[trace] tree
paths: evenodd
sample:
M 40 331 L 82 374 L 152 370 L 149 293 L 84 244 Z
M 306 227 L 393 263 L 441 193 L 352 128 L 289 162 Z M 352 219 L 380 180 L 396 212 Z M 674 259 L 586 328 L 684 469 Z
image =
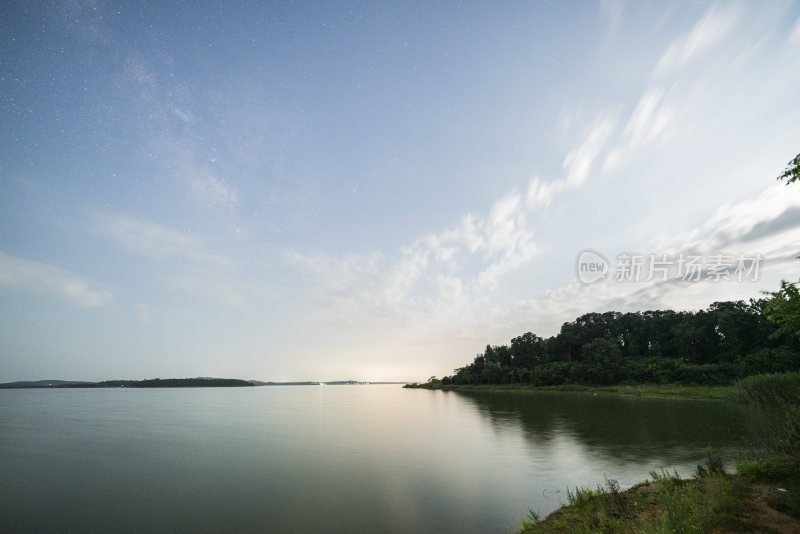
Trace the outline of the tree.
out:
M 592 341 L 584 345 L 581 350 L 581 358 L 585 364 L 584 370 L 590 375 L 583 377 L 585 381 L 592 383 L 611 384 L 615 383 L 619 379 L 621 360 L 622 360 L 620 347 L 617 341 L 609 338 L 597 338 Z
M 544 356 L 544 344 L 543 339 L 530 332 L 528 332 L 511 340 L 512 366 L 516 368 L 524 368 L 529 369 L 543 360 Z
M 784 172 L 778 178 L 778 180 L 786 179 L 786 183 L 787 185 L 799 180 L 800 180 L 800 154 L 799 154 L 788 163 L 786 168 Z
M 767 293 L 773 298 L 767 300 L 765 307 L 765 312 L 768 319 L 779 326 L 778 330 L 773 334 L 773 338 L 785 334 L 800 341 L 800 291 L 797 283 L 792 283 L 785 281 L 781 281 L 781 290 Z

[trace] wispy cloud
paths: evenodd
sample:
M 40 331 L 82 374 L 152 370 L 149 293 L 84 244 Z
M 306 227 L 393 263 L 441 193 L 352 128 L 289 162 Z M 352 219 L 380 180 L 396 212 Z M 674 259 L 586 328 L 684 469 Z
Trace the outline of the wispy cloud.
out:
M 787 40 L 787 44 L 790 46 L 796 47 L 800 46 L 800 16 L 794 23 L 793 29 Z
M 584 183 L 589 176 L 595 161 L 601 154 L 606 141 L 615 128 L 615 120 L 610 116 L 606 115 L 595 121 L 581 143 L 567 154 L 562 163 L 564 177 L 551 181 L 545 181 L 538 177 L 533 178 L 529 184 L 526 198 L 527 208 L 532 209 L 542 206 L 545 210 L 558 194 L 565 190 L 577 188 Z
M 714 47 L 718 43 L 734 28 L 738 18 L 738 13 L 733 7 L 723 8 L 716 6 L 710 8 L 689 32 L 675 39 L 668 47 L 657 64 L 655 71 L 658 75 L 668 74 L 683 67 Z
M 616 121 L 606 113 L 589 125 L 577 146 L 566 154 L 562 163 L 563 177 L 549 183 L 535 177 L 524 195 L 514 190 L 494 202 L 486 215 L 468 213 L 461 217 L 456 225 L 418 238 L 395 254 L 379 252 L 359 255 L 349 254 L 335 255 L 290 251 L 285 254 L 287 261 L 305 275 L 312 292 L 328 306 L 339 310 L 334 316 L 364 317 L 368 320 L 400 315 L 412 324 L 423 325 L 432 318 L 445 316 L 457 309 L 462 319 L 466 310 L 486 301 L 489 295 L 500 286 L 504 277 L 532 260 L 539 251 L 534 240 L 534 229 L 529 219 L 531 210 L 550 204 L 559 192 L 580 187 L 589 179 L 597 159 L 602 155 L 605 143 L 614 130 Z
M 305 277 L 304 288 L 313 294 L 321 306 L 321 313 L 328 317 L 338 317 L 342 323 L 357 326 L 362 336 L 366 324 L 378 325 L 381 329 L 420 330 L 458 316 L 462 321 L 470 309 L 481 302 L 498 287 L 505 275 L 531 260 L 538 251 L 533 239 L 533 230 L 528 221 L 523 195 L 513 191 L 495 202 L 485 216 L 471 213 L 464 215 L 454 227 L 418 238 L 394 254 L 381 253 L 336 255 L 290 251 L 285 254 L 287 261 Z
M 563 167 L 566 173 L 565 182 L 565 187 L 572 188 L 580 186 L 588 178 L 593 163 L 600 153 L 608 136 L 611 134 L 614 128 L 614 120 L 610 117 L 604 117 L 596 122 L 590 129 L 589 133 L 581 144 L 576 148 L 568 153 L 563 162 Z
M 677 112 L 675 104 L 668 102 L 667 96 L 662 89 L 653 87 L 645 91 L 630 116 L 622 133 L 621 140 L 618 145 L 608 151 L 602 165 L 603 171 L 608 172 L 615 170 L 623 164 L 626 157 L 630 156 L 631 152 L 656 142 L 665 140 L 669 137 L 670 129 L 674 124 Z
M 800 252 L 800 242 L 797 238 L 800 220 L 795 216 L 800 207 L 800 194 L 787 194 L 787 188 L 781 184 L 775 184 L 752 198 L 719 207 L 704 225 L 680 233 L 672 237 L 664 235 L 655 237 L 652 244 L 667 251 L 678 250 L 687 250 L 708 251 L 748 247 L 772 256 L 780 256 Z
M 169 268 L 165 270 L 166 290 L 179 290 L 188 295 L 215 301 L 228 306 L 242 306 L 253 295 L 261 291 L 264 283 L 256 277 L 244 275 L 245 266 L 226 256 L 211 252 L 200 237 L 152 222 L 121 214 L 106 214 L 98 216 L 90 231 L 108 238 L 121 248 L 165 263 Z
M 673 119 L 675 113 L 673 109 L 664 102 L 663 91 L 656 88 L 647 91 L 639 101 L 626 126 L 624 133 L 629 136 L 631 148 L 639 145 L 648 143 L 656 139 L 664 133 Z
M 107 237 L 123 248 L 150 257 L 158 259 L 169 259 L 180 258 L 201 264 L 209 264 L 221 266 L 230 265 L 230 260 L 223 256 L 209 252 L 199 238 L 190 234 L 148 221 L 144 221 L 127 215 L 117 214 L 105 214 L 99 216 L 91 228 L 93 232 Z
M 54 295 L 71 302 L 79 307 L 96 307 L 108 305 L 113 301 L 113 293 L 95 283 L 86 280 L 64 269 L 51 265 L 17 257 L 0 252 L 0 284 L 12 287 Z
M 531 328 L 540 333 L 554 333 L 562 322 L 591 311 L 629 311 L 664 308 L 681 309 L 703 308 L 718 300 L 746 299 L 760 296 L 760 290 L 773 288 L 779 278 L 796 279 L 798 271 L 797 257 L 800 253 L 800 193 L 787 194 L 786 187 L 777 183 L 752 198 L 720 207 L 703 224 L 672 235 L 654 236 L 644 254 L 699 254 L 708 256 L 719 254 L 761 256 L 759 279 L 740 282 L 736 279 L 717 281 L 706 278 L 693 282 L 655 277 L 650 281 L 624 282 L 611 278 L 587 285 L 576 282 L 548 290 L 539 298 L 521 300 L 509 306 L 484 309 L 473 318 L 489 338 L 502 338 L 501 333 L 512 335 Z

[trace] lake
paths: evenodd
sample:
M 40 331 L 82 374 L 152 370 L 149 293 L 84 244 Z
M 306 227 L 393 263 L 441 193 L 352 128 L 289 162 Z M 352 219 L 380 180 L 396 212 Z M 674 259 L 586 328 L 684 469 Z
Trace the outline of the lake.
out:
M 240 388 L 0 390 L 0 532 L 271 532 L 515 532 L 530 506 L 546 515 L 566 500 L 566 487 L 602 485 L 605 475 L 626 487 L 647 478 L 650 470 L 669 466 L 684 475 L 691 474 L 708 446 L 716 446 L 731 460 L 747 438 L 745 415 L 727 403 L 711 401 L 648 399 L 579 393 L 469 393 L 403 389 L 397 385 L 293 386 Z

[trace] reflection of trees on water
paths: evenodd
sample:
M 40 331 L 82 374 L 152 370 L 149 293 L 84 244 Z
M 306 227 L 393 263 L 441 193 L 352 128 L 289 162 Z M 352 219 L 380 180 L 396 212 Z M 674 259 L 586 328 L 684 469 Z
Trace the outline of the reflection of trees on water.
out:
M 748 414 L 740 407 L 728 402 L 714 401 L 625 397 L 601 394 L 548 392 L 537 393 L 523 392 L 457 392 L 448 392 L 471 404 L 480 414 L 488 419 L 496 432 L 522 432 L 531 446 L 547 446 L 556 438 L 570 438 L 595 451 L 615 456 L 627 461 L 636 461 L 654 457 L 695 455 L 706 447 L 713 446 L 729 453 L 742 446 L 748 435 Z

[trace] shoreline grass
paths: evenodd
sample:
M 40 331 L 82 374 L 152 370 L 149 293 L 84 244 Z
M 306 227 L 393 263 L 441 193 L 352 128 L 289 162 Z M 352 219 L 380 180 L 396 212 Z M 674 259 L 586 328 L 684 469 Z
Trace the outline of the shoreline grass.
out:
M 676 474 L 665 470 L 651 473 L 651 478 L 622 492 L 615 480 L 610 480 L 595 489 L 579 488 L 567 492 L 568 503 L 541 520 L 533 509 L 521 523 L 519 534 L 563 534 L 579 532 L 594 532 L 614 534 L 640 534 L 730 532 L 756 532 L 773 533 L 800 532 L 800 520 L 793 493 L 799 489 L 790 484 L 791 490 L 784 487 L 786 473 L 782 474 L 782 482 L 770 481 L 759 475 L 757 468 L 739 466 L 742 472 L 733 475 L 727 474 L 718 466 L 713 472 L 707 467 L 713 460 L 704 466 L 698 466 L 698 473 L 694 478 L 682 479 Z
M 615 481 L 607 481 L 606 486 L 594 489 L 578 488 L 568 493 L 568 504 L 555 511 L 542 520 L 532 510 L 527 518 L 522 520 L 520 534 L 563 534 L 579 532 L 634 534 L 731 532 L 762 532 L 779 533 L 800 531 L 800 520 L 774 508 L 771 501 L 782 495 L 780 485 L 758 483 L 748 476 L 718 473 L 683 480 L 676 474 L 662 471 L 650 473 L 652 478 L 625 491 L 614 488 Z
M 591 386 L 575 384 L 567 384 L 555 386 L 536 386 L 525 384 L 455 385 L 425 384 L 408 384 L 403 388 L 451 391 L 478 392 L 513 392 L 528 393 L 551 392 L 575 392 L 593 394 L 610 394 L 639 397 L 684 398 L 688 399 L 725 400 L 731 398 L 736 386 L 714 386 L 670 384 L 638 384 L 603 386 Z

